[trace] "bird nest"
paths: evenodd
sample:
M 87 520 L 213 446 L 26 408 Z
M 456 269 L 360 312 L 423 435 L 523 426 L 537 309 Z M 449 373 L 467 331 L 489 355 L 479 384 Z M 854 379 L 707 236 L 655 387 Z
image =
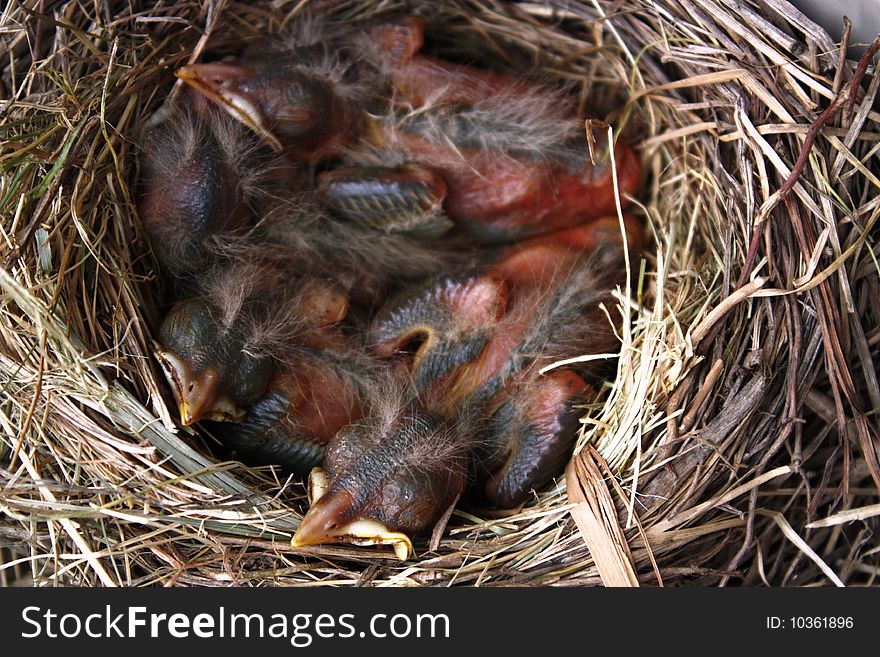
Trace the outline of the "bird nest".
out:
M 880 325 L 880 289 L 873 245 L 880 208 L 878 153 L 880 115 L 873 108 L 880 77 L 870 74 L 874 48 L 858 64 L 820 28 L 782 0 L 577 1 L 505 3 L 465 0 L 444 3 L 280 0 L 244 4 L 207 0 L 200 2 L 14 2 L 1 14 L 2 120 L 0 391 L 0 539 L 3 580 L 63 585 L 396 585 L 755 584 L 788 585 L 871 584 L 880 570 L 877 530 Z M 574 458 L 556 482 L 513 511 L 491 512 L 463 506 L 454 512 L 439 543 L 416 542 L 416 556 L 402 563 L 384 549 L 332 545 L 292 550 L 288 544 L 306 506 L 303 482 L 221 459 L 209 435 L 179 427 L 170 413 L 165 382 L 152 354 L 164 290 L 133 204 L 139 129 L 174 89 L 173 69 L 203 57 L 233 53 L 253 34 L 276 33 L 311 9 L 358 30 L 361 22 L 414 11 L 426 17 L 431 48 L 455 61 L 488 62 L 508 72 L 527 70 L 569 83 L 598 120 L 589 129 L 610 130 L 635 144 L 648 176 L 643 191 L 631 204 L 651 240 L 626 289 L 619 291 L 621 353 L 613 378 L 585 412 Z

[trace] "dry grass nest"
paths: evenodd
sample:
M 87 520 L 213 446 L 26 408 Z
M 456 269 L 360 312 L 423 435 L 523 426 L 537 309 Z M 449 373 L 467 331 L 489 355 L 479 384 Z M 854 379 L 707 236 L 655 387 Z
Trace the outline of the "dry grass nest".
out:
M 479 585 L 672 584 L 871 585 L 880 573 L 878 541 L 880 290 L 874 246 L 880 212 L 880 115 L 873 108 L 880 80 L 874 72 L 872 48 L 860 63 L 784 0 L 672 0 L 504 2 L 460 0 L 445 3 L 355 0 L 332 2 L 58 2 L 10 2 L 0 15 L 0 314 L 0 578 L 39 585 Z M 163 290 L 133 204 L 139 128 L 174 88 L 173 69 L 201 57 L 235 51 L 253 34 L 275 33 L 313 9 L 350 24 L 414 10 L 426 16 L 433 49 L 453 59 L 487 61 L 507 70 L 532 70 L 573 84 L 586 106 L 636 145 L 649 176 L 644 192 L 633 204 L 653 241 L 628 289 L 619 291 L 622 351 L 616 374 L 585 414 L 576 455 L 557 483 L 514 511 L 489 514 L 464 507 L 455 513 L 436 551 L 423 540 L 406 563 L 381 549 L 330 546 L 292 551 L 287 543 L 306 505 L 302 483 L 214 457 L 210 436 L 178 429 L 168 410 L 166 385 L 151 354 Z

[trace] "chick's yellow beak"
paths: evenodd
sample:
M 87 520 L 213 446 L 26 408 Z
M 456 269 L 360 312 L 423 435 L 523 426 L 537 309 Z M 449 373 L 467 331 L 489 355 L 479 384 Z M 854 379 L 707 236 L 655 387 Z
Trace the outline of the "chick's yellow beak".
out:
M 254 73 L 247 67 L 239 64 L 224 62 L 212 62 L 184 66 L 174 71 L 177 77 L 219 105 L 228 113 L 251 129 L 276 152 L 280 152 L 284 149 L 281 143 L 268 127 L 253 98 L 239 89 L 237 82 L 246 78 Z
M 220 375 L 215 367 L 209 367 L 197 374 L 193 372 L 189 364 L 173 352 L 159 348 L 154 352 L 172 389 L 178 405 L 181 423 L 185 426 L 190 426 L 202 420 L 212 420 L 226 422 L 238 422 L 244 417 L 245 411 L 239 407 L 226 395 L 219 392 Z
M 330 543 L 350 543 L 356 545 L 391 545 L 398 559 L 405 560 L 412 554 L 412 543 L 408 536 L 390 529 L 380 521 L 369 518 L 359 517 L 351 511 L 355 500 L 345 491 L 328 492 L 327 472 L 320 468 L 314 468 L 309 478 L 309 489 L 311 505 L 291 541 L 291 546 L 295 548 Z

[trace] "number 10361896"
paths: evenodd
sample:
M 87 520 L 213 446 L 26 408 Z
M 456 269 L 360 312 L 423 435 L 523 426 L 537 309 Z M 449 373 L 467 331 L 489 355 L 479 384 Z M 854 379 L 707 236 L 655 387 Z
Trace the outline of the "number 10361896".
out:
M 848 616 L 792 616 L 788 617 L 768 616 L 766 619 L 766 628 L 771 630 L 788 629 L 804 630 L 817 629 L 825 629 L 829 630 L 842 629 L 852 629 L 854 626 L 854 621 L 852 617 Z

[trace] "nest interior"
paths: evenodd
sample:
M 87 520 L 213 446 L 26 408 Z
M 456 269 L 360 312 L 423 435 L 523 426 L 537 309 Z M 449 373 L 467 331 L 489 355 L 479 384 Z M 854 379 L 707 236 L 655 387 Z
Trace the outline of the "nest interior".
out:
M 280 0 L 272 2 L 10 2 L 0 16 L 0 227 L 0 425 L 0 578 L 39 585 L 484 585 L 669 584 L 871 585 L 880 571 L 878 542 L 880 298 L 874 240 L 880 207 L 880 114 L 873 108 L 880 79 L 873 74 L 872 49 L 857 63 L 821 29 L 783 0 L 595 1 L 313 2 Z M 425 16 L 435 52 L 460 61 L 490 62 L 506 71 L 530 70 L 571 84 L 590 111 L 635 144 L 649 176 L 643 194 L 632 204 L 653 240 L 628 289 L 619 292 L 621 351 L 615 376 L 585 415 L 575 457 L 557 483 L 514 512 L 492 513 L 457 510 L 436 550 L 417 542 L 415 558 L 401 564 L 388 551 L 339 545 L 291 551 L 287 542 L 306 505 L 302 483 L 215 458 L 210 436 L 175 429 L 163 380 L 151 353 L 163 291 L 133 203 L 139 128 L 174 89 L 173 69 L 197 59 L 235 51 L 256 34 L 276 33 L 314 9 L 357 29 L 360 22 L 414 12 Z

